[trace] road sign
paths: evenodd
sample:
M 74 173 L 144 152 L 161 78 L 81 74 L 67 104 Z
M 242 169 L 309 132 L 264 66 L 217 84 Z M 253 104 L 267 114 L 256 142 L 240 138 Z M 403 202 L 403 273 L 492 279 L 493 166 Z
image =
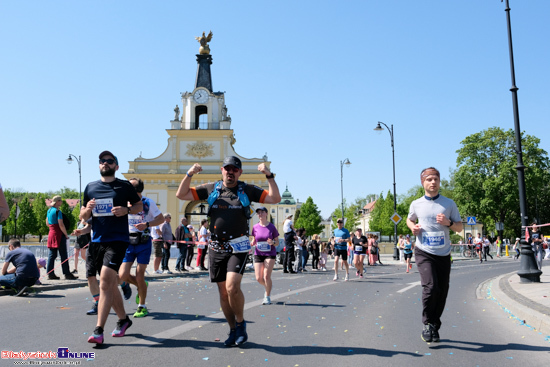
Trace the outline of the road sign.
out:
M 397 225 L 401 220 L 402 219 L 397 212 L 395 212 L 390 219 Z
M 495 228 L 497 231 L 501 231 L 504 230 L 504 223 L 502 222 L 496 222 L 495 224 Z
M 476 225 L 476 217 L 467 217 L 467 225 Z

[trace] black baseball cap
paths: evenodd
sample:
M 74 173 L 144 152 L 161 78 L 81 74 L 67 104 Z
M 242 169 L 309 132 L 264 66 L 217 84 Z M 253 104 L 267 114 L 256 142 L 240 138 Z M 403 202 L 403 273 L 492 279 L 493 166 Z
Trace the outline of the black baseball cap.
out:
M 107 155 L 111 155 L 114 159 L 117 166 L 118 164 L 118 160 L 116 156 L 112 153 L 111 152 L 106 150 L 106 151 L 101 152 L 99 156 L 99 158 L 100 160 L 103 156 Z
M 234 156 L 227 156 L 229 157 L 225 157 L 223 163 L 222 167 L 225 167 L 231 165 L 240 169 L 242 169 L 242 164 L 240 159 Z
M 268 212 L 267 208 L 262 206 L 263 207 L 259 207 L 256 209 L 256 213 L 261 210 L 262 211 L 263 211 L 267 213 Z

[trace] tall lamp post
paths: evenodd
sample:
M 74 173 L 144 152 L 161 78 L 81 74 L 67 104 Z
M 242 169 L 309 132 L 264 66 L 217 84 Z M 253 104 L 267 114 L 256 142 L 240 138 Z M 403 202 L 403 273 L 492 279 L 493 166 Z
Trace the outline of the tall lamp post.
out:
M 376 131 L 383 131 L 384 129 L 381 124 L 385 126 L 389 133 L 390 134 L 392 151 L 393 169 L 393 187 L 394 209 L 394 213 L 397 213 L 396 206 L 396 192 L 395 169 L 395 162 L 394 145 L 394 141 L 393 124 L 389 127 L 384 123 L 379 121 L 377 125 L 374 129 Z M 393 260 L 399 260 L 399 251 L 397 247 L 397 222 L 394 221 L 394 249 Z
M 69 154 L 69 156 L 67 159 L 68 164 L 70 164 L 73 162 L 73 158 L 77 161 L 78 165 L 79 173 L 79 207 L 83 206 L 82 205 L 82 201 L 81 182 L 81 156 L 76 157 L 75 155 L 71 154 Z
M 342 219 L 344 222 L 345 224 L 344 213 L 344 206 L 343 187 L 343 169 L 344 165 L 349 166 L 351 163 L 348 158 L 344 159 L 346 160 L 340 161 L 341 169 L 341 201 Z
M 540 275 L 543 273 L 538 268 L 531 245 L 525 238 L 525 231 L 528 224 L 528 214 L 526 201 L 525 180 L 524 172 L 525 168 L 522 157 L 521 131 L 520 127 L 518 106 L 517 87 L 515 81 L 515 75 L 510 14 L 509 0 L 506 1 L 507 29 L 512 87 L 510 89 L 512 96 L 513 104 L 514 124 L 516 143 L 517 165 L 516 167 L 518 179 L 520 214 L 522 227 L 521 234 L 521 267 L 518 274 L 522 283 L 540 282 Z

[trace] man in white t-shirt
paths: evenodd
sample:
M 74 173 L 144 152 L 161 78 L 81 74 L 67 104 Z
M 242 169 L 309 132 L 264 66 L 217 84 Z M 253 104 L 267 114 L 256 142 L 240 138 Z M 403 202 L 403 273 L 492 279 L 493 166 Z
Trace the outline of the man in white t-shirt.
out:
M 120 271 L 119 275 L 122 280 L 136 286 L 138 294 L 135 300 L 139 307 L 135 313 L 133 317 L 140 318 L 148 315 L 148 311 L 145 305 L 147 293 L 147 284 L 145 280 L 145 272 L 151 256 L 152 246 L 150 231 L 150 227 L 164 223 L 163 216 L 156 203 L 152 200 L 141 195 L 144 188 L 144 184 L 142 180 L 138 178 L 132 178 L 128 181 L 133 185 L 141 199 L 143 204 L 143 211 L 137 214 L 129 214 L 128 218 L 130 235 L 130 244 L 127 249 Z M 137 261 L 136 276 L 130 274 L 131 268 L 135 260 Z

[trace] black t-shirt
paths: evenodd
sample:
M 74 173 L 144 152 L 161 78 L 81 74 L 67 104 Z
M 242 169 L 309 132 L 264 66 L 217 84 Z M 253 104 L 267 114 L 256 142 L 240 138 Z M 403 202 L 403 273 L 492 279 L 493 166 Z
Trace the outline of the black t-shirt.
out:
M 111 209 L 118 206 L 127 207 L 129 202 L 133 205 L 141 200 L 132 184 L 128 181 L 116 178 L 113 182 L 103 182 L 100 180 L 89 183 L 86 187 L 84 193 L 84 207 L 92 199 L 96 199 L 96 206 L 92 214 L 92 223 L 93 233 L 92 242 L 109 242 L 118 241 L 129 242 L 129 234 L 128 215 L 118 217 L 111 214 Z
M 223 246 L 223 242 L 236 238 L 249 235 L 249 223 L 237 194 L 238 190 L 238 185 L 232 188 L 227 188 L 222 183 L 219 196 L 213 204 L 210 210 L 210 226 L 211 238 L 214 242 L 211 247 L 214 249 L 218 248 L 216 242 L 222 243 L 222 251 L 228 246 Z M 248 197 L 250 202 L 256 202 L 263 203 L 268 191 L 254 185 L 244 185 L 244 192 Z M 215 183 L 208 183 L 194 188 L 197 200 L 206 200 L 210 194 L 215 188 Z
M 368 248 L 362 246 L 362 245 L 366 245 L 368 242 L 367 238 L 364 236 L 359 237 L 361 238 L 355 237 L 352 240 L 352 241 L 354 248 L 352 249 L 356 252 L 366 253 L 366 249 Z M 357 251 L 356 246 L 360 246 L 363 248 L 359 251 Z

